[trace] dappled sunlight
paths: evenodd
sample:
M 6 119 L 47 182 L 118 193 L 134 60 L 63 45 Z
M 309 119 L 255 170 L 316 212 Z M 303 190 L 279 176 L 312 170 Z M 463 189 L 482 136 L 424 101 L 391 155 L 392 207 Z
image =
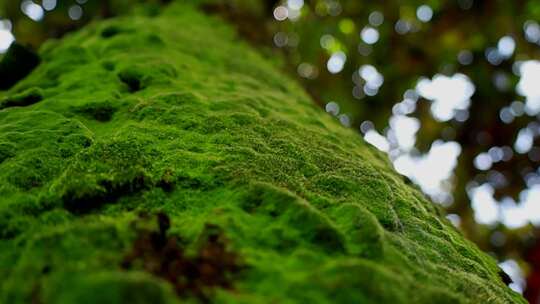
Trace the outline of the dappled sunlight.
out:
M 431 196 L 433 200 L 442 204 L 450 204 L 453 202 L 451 192 L 451 188 L 448 180 L 452 175 L 457 164 L 457 160 L 461 152 L 461 148 L 459 144 L 455 142 L 449 142 L 435 141 L 432 145 L 428 153 L 424 155 L 417 156 L 409 154 L 404 154 L 397 157 L 393 160 L 394 166 L 399 173 L 407 176 L 421 187 L 424 192 Z
M 540 113 L 540 87 L 539 83 L 540 79 L 540 61 L 536 60 L 530 60 L 532 61 L 519 62 L 519 69 L 520 79 L 518 83 L 516 88 L 518 93 L 526 98 L 526 111 L 528 115 L 535 115 Z
M 493 197 L 494 193 L 494 189 L 489 183 L 477 186 L 470 186 L 469 192 L 475 213 L 475 219 L 480 223 L 488 225 L 503 224 L 508 227 L 514 229 L 523 227 L 530 223 L 536 226 L 540 226 L 540 206 L 538 203 L 540 200 L 540 185 L 534 185 L 520 193 L 520 200 L 517 202 L 508 197 L 503 199 L 499 202 Z
M 0 53 L 7 51 L 7 50 L 14 40 L 15 39 L 11 31 L 12 30 L 12 26 L 10 21 L 8 20 L 1 20 L 0 18 Z
M 524 274 L 518 263 L 514 259 L 509 259 L 499 263 L 499 267 L 500 267 L 509 275 L 513 282 L 508 285 L 513 290 L 519 293 L 523 293 L 526 283 L 523 277 Z
M 474 94 L 475 88 L 468 77 L 462 74 L 456 74 L 450 77 L 438 74 L 431 80 L 424 78 L 419 81 L 416 87 L 416 89 L 419 95 L 427 99 L 432 101 L 431 110 L 433 117 L 440 121 L 447 121 L 456 117 L 457 110 L 467 110 L 470 105 L 470 97 Z
M 30 0 L 23 0 L 21 4 L 21 11 L 27 16 L 31 19 L 35 21 L 41 21 L 43 18 L 45 13 L 43 8 L 39 5 Z

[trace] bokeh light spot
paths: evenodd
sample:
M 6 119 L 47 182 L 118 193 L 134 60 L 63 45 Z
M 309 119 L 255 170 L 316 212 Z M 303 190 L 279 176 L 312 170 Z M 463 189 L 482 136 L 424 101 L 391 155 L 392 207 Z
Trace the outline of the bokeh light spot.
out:
M 287 8 L 283 6 L 279 6 L 275 8 L 273 12 L 274 18 L 279 21 L 283 21 L 287 19 L 288 17 L 288 13 L 289 13 Z
M 506 58 L 510 57 L 514 53 L 516 46 L 516 44 L 514 40 L 511 36 L 503 36 L 498 42 L 497 48 L 499 53 L 500 54 L 504 57 Z
M 360 35 L 361 35 L 361 39 L 367 44 L 375 44 L 379 39 L 379 31 L 374 28 L 370 27 L 366 27 L 364 28 L 363 28 Z
M 433 15 L 433 11 L 430 6 L 426 5 L 422 5 L 417 9 L 416 14 L 417 18 L 421 21 L 424 22 L 428 22 L 432 19 Z
M 384 21 L 384 17 L 382 13 L 378 11 L 375 11 L 369 14 L 368 20 L 371 25 L 377 27 L 381 25 Z
M 47 11 L 51 11 L 55 9 L 57 5 L 57 0 L 43 0 L 42 3 L 42 7 Z
M 26 0 L 21 3 L 21 11 L 27 16 L 31 19 L 35 21 L 40 21 L 43 19 L 44 15 L 44 11 L 42 7 L 34 2 L 29 0 Z
M 83 14 L 83 10 L 81 6 L 79 5 L 72 5 L 68 10 L 68 14 L 71 20 L 79 20 L 81 19 Z
M 337 52 L 333 54 L 332 54 L 327 63 L 327 68 L 330 73 L 335 74 L 336 74 L 342 71 L 344 67 L 346 61 L 346 57 L 345 53 L 341 52 Z

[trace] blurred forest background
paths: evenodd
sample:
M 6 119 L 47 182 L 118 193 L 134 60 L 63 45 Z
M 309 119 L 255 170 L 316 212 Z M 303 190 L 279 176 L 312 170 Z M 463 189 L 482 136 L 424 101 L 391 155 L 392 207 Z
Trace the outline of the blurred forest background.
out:
M 208 12 L 225 18 L 236 25 L 241 35 L 268 55 L 283 63 L 283 69 L 298 79 L 321 107 L 347 127 L 353 128 L 367 141 L 388 154 L 397 171 L 406 176 L 446 210 L 448 219 L 470 239 L 496 258 L 513 280 L 509 287 L 521 293 L 532 303 L 540 302 L 540 0 L 410 0 L 376 1 L 344 0 L 190 0 L 200 2 Z M 134 13 L 156 14 L 167 1 L 117 0 L 0 0 L 0 58 L 14 41 L 36 50 L 47 39 L 60 37 L 94 19 L 107 18 L 133 10 L 136 2 L 142 3 Z

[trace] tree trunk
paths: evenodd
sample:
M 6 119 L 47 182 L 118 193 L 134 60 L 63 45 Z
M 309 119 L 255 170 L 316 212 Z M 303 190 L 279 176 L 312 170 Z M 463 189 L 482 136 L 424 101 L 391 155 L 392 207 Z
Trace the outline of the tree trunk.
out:
M 394 171 L 385 156 L 363 142 L 356 132 L 345 128 L 314 105 L 299 86 L 279 72 L 271 60 L 263 58 L 235 37 L 233 31 L 219 20 L 205 16 L 188 4 L 175 3 L 156 17 L 133 16 L 98 22 L 60 41 L 50 41 L 40 50 L 41 64 L 28 76 L 4 94 L 0 112 L 0 296 L 3 303 L 175 303 L 187 299 L 196 302 L 272 303 L 524 303 L 523 299 L 504 285 L 497 263 L 461 236 L 432 203 Z

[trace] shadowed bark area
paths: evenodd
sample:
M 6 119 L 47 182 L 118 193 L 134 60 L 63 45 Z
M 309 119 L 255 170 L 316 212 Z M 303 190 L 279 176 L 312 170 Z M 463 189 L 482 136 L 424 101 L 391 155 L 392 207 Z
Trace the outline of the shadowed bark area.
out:
M 30 49 L 16 43 L 14 42 L 6 54 L 5 54 L 0 63 L 0 90 L 5 90 L 10 88 L 20 80 L 27 76 L 40 62 L 40 58 Z
M 179 1 L 158 15 L 125 17 L 94 23 L 60 41 L 49 42 L 40 49 L 41 65 L 3 94 L 6 101 L 21 101 L 0 111 L 0 276 L 0 299 L 6 303 L 170 303 L 191 302 L 254 303 L 283 302 L 316 303 L 524 303 L 523 299 L 507 287 L 495 261 L 462 237 L 434 205 L 393 170 L 386 157 L 366 144 L 353 130 L 346 129 L 315 106 L 300 87 L 280 73 L 271 59 L 262 57 L 238 39 L 234 31 L 218 19 L 205 16 L 194 7 Z

